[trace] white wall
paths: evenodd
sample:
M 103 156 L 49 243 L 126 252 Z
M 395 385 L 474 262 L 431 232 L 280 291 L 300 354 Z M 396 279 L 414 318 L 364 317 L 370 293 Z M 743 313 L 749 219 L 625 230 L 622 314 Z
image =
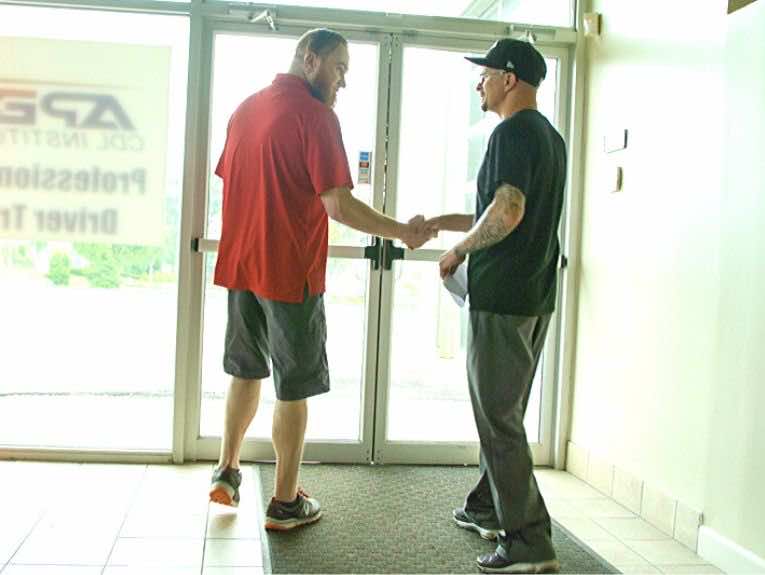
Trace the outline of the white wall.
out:
M 765 0 L 759 0 L 727 17 L 726 83 L 727 91 L 725 150 L 725 180 L 719 203 L 721 214 L 720 257 L 721 278 L 717 353 L 719 369 L 711 397 L 709 417 L 714 424 L 706 463 L 705 508 L 708 526 L 765 558 L 765 385 Z
M 572 441 L 609 460 L 707 516 L 704 522 L 757 553 L 765 556 L 765 495 L 753 453 L 765 454 L 765 427 L 753 411 L 765 406 L 764 395 L 765 353 L 765 303 L 756 300 L 765 290 L 763 255 L 765 220 L 762 179 L 762 109 L 765 105 L 762 39 L 765 27 L 748 16 L 737 18 L 746 33 L 738 33 L 726 49 L 726 28 L 735 16 L 726 16 L 726 0 L 593 0 L 591 9 L 603 13 L 603 37 L 589 41 L 586 125 L 585 188 Z M 628 149 L 610 154 L 603 152 L 603 135 L 626 128 L 630 131 Z M 610 193 L 615 167 L 624 168 L 623 192 Z M 725 115 L 726 100 L 747 122 Z M 737 65 L 726 72 L 726 55 L 733 55 Z M 745 9 L 761 12 L 765 3 L 761 0 Z M 745 54 L 759 48 L 759 64 Z M 746 148 L 746 155 L 732 150 L 733 146 Z M 734 87 L 726 83 L 734 75 Z

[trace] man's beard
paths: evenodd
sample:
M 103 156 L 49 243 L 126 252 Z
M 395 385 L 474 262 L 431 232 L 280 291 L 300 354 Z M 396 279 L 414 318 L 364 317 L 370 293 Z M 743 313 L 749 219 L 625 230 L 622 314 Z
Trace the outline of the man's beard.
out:
M 310 92 L 313 97 L 323 102 L 325 101 L 324 97 L 321 91 L 316 85 L 312 84 L 310 84 Z
M 309 82 L 310 88 L 310 92 L 313 97 L 331 107 L 333 103 L 330 100 L 330 94 L 327 93 L 325 94 L 320 87 L 316 84 Z

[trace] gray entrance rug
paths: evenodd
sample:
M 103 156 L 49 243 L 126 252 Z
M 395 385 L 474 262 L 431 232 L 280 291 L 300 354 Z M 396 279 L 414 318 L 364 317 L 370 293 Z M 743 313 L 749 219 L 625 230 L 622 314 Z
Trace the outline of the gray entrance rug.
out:
M 313 464 L 301 467 L 301 483 L 308 493 L 318 498 L 322 504 L 323 516 L 317 523 L 289 532 L 269 532 L 263 541 L 272 573 L 478 573 L 474 558 L 494 549 L 494 544 L 480 538 L 477 534 L 457 527 L 450 518 L 452 509 L 461 505 L 465 495 L 477 479 L 477 467 L 429 466 L 386 466 Z M 560 526 L 553 524 L 553 541 L 559 557 L 562 573 L 602 574 L 619 572 Z M 263 509 L 267 507 L 273 490 L 274 464 L 259 464 L 254 467 L 261 486 Z

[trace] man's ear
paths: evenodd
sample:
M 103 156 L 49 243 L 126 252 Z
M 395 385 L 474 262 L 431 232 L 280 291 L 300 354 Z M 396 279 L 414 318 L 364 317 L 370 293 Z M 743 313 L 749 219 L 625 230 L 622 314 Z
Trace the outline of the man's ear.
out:
M 304 67 L 305 72 L 309 74 L 313 73 L 319 64 L 319 58 L 317 54 L 309 50 L 306 50 L 303 61 Z
M 505 83 L 505 92 L 510 92 L 518 84 L 518 80 L 517 76 L 513 73 L 504 73 Z

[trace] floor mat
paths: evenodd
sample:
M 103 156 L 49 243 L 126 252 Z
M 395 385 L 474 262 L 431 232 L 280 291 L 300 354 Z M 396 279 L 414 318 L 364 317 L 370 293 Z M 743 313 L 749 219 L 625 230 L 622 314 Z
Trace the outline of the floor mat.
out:
M 478 573 L 474 558 L 495 548 L 495 544 L 481 539 L 476 533 L 456 527 L 451 518 L 452 509 L 461 505 L 465 495 L 478 478 L 477 467 L 436 466 L 384 466 L 319 464 L 301 466 L 301 483 L 307 492 L 320 500 L 324 516 L 317 523 L 289 532 L 267 532 L 272 573 Z M 553 540 L 563 573 L 600 574 L 619 572 L 558 525 L 553 524 Z M 254 470 L 260 475 L 263 509 L 267 508 L 273 489 L 274 465 L 258 464 Z

